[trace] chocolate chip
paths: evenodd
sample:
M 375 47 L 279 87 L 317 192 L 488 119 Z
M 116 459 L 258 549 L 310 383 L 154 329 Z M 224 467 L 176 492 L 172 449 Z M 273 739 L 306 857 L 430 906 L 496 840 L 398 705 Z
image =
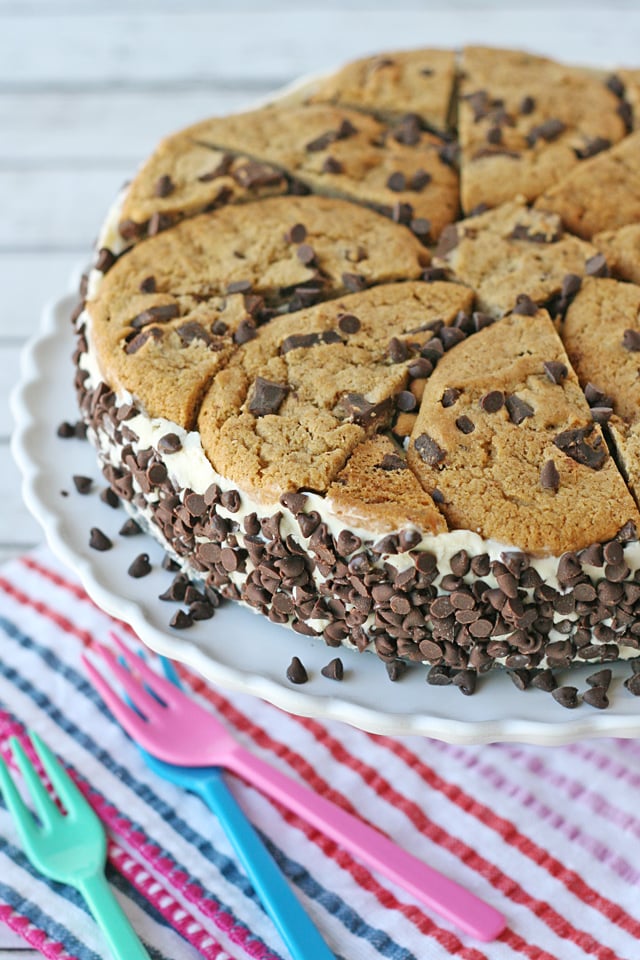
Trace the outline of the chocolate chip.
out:
M 134 354 L 149 340 L 158 341 L 162 339 L 162 331 L 157 327 L 149 327 L 139 333 L 126 343 L 125 348 L 125 352 L 128 354 Z
M 405 674 L 408 668 L 408 664 L 406 662 L 399 660 L 393 660 L 385 663 L 387 673 L 389 680 L 396 682 Z
M 611 683 L 612 675 L 612 671 L 607 668 L 600 670 L 586 678 L 587 684 L 592 687 L 601 687 L 606 691 Z
M 607 262 L 603 254 L 598 253 L 586 260 L 585 267 L 585 272 L 588 276 L 599 277 L 607 277 L 609 273 Z
M 604 709 L 609 706 L 609 702 L 606 691 L 606 687 L 596 685 L 591 687 L 582 694 L 583 701 L 598 709 Z
M 562 707 L 572 709 L 578 706 L 578 692 L 576 687 L 570 686 L 562 686 L 556 688 L 551 691 L 552 696 Z
M 174 629 L 180 630 L 187 629 L 193 626 L 193 619 L 189 613 L 187 613 L 181 609 L 180 609 L 175 612 L 168 625 Z
M 175 185 L 172 180 L 170 175 L 166 174 L 158 178 L 155 184 L 154 192 L 156 197 L 166 197 L 175 191 Z
M 602 468 L 607 458 L 607 453 L 600 436 L 596 435 L 591 446 L 586 440 L 593 432 L 595 426 L 591 425 L 589 427 L 572 429 L 562 432 L 555 437 L 553 442 L 556 447 L 579 464 L 587 466 L 592 469 L 598 470 Z
M 344 165 L 334 157 L 328 156 L 323 160 L 322 172 L 332 174 L 341 174 L 344 169 Z
M 614 95 L 620 99 L 624 96 L 625 90 L 624 82 L 615 74 L 610 74 L 605 81 L 605 85 Z
M 111 549 L 113 545 L 112 542 L 99 528 L 93 527 L 90 532 L 90 537 L 89 544 L 91 548 L 103 552 Z
M 66 421 L 62 421 L 59 425 L 56 432 L 58 437 L 65 438 L 70 438 L 75 436 L 75 432 L 74 425 Z
M 397 395 L 396 402 L 398 409 L 404 412 L 409 412 L 415 409 L 417 405 L 417 399 L 411 391 L 402 391 Z
M 622 563 L 624 559 L 624 552 L 620 541 L 614 540 L 606 544 L 603 549 L 603 557 L 607 564 L 618 565 Z
M 534 411 L 531 406 L 515 394 L 505 397 L 505 403 L 510 419 L 514 424 L 519 425 L 526 419 L 534 415 Z
M 461 395 L 462 391 L 456 388 L 446 388 L 443 393 L 441 399 L 441 404 L 444 408 L 448 408 L 454 405 Z
M 446 457 L 446 453 L 437 443 L 437 442 L 426 433 L 423 433 L 414 440 L 414 446 L 423 461 L 430 466 L 436 466 L 442 462 Z
M 252 398 L 249 404 L 249 411 L 256 417 L 277 413 L 285 398 L 288 391 L 288 387 L 268 380 L 261 377 L 257 377 L 254 384 L 254 389 Z
M 105 487 L 101 492 L 99 496 L 101 501 L 113 509 L 120 507 L 120 500 L 118 496 L 111 487 Z
M 75 487 L 78 493 L 84 495 L 88 494 L 91 490 L 93 482 L 92 478 L 80 475 L 73 475 L 72 479 Z
M 151 484 L 159 486 L 163 484 L 167 478 L 167 471 L 165 465 L 159 462 L 157 462 L 150 465 L 147 470 L 146 473 L 147 478 Z
M 341 275 L 342 283 L 349 292 L 358 292 L 363 290 L 366 288 L 367 284 L 366 278 L 356 273 L 346 272 Z
M 177 452 L 182 449 L 182 443 L 178 435 L 174 433 L 167 433 L 160 438 L 157 445 L 158 451 L 165 454 L 172 454 Z
M 349 393 L 341 398 L 334 411 L 349 420 L 364 427 L 369 427 L 374 424 L 382 424 L 388 421 L 389 415 L 393 408 L 393 398 L 387 398 L 377 403 L 372 403 L 359 393 Z
M 540 470 L 540 484 L 543 489 L 550 490 L 557 494 L 560 484 L 560 476 L 553 459 L 548 459 Z
M 247 293 L 251 291 L 252 287 L 252 282 L 247 279 L 243 279 L 235 281 L 228 284 L 225 291 L 230 295 L 240 293 Z
M 302 244 L 306 238 L 307 234 L 306 227 L 301 223 L 297 223 L 291 227 L 285 236 L 286 240 L 291 243 Z
M 303 537 L 307 538 L 311 536 L 318 527 L 321 520 L 320 514 L 316 511 L 311 511 L 308 513 L 301 513 L 297 514 L 296 518 Z
M 479 402 L 482 409 L 488 413 L 496 413 L 502 408 L 505 403 L 505 394 L 501 391 L 490 391 L 481 398 Z
M 551 692 L 557 688 L 557 682 L 553 673 L 550 668 L 545 668 L 534 675 L 531 681 L 531 685 L 546 692 Z
M 636 352 L 640 351 L 640 331 L 632 329 L 626 329 L 623 334 L 622 345 L 625 349 L 631 352 Z
M 288 509 L 295 515 L 303 510 L 308 499 L 306 495 L 302 493 L 288 492 L 281 495 L 280 499 L 280 503 Z
M 463 434 L 467 435 L 475 431 L 475 424 L 471 421 L 469 417 L 464 415 L 457 418 L 455 422 L 457 429 L 461 431 Z
M 413 233 L 420 238 L 427 238 L 431 231 L 432 222 L 428 219 L 423 217 L 419 217 L 410 219 L 409 226 Z
M 134 536 L 143 533 L 142 529 L 138 523 L 131 517 L 129 517 L 122 526 L 119 531 L 119 535 L 126 537 Z
M 563 133 L 566 128 L 565 123 L 557 118 L 549 118 L 542 123 L 533 127 L 527 135 L 527 141 L 532 148 L 541 139 L 547 142 L 551 142 L 557 139 Z
M 549 380 L 558 386 L 568 375 L 568 369 L 566 365 L 559 361 L 547 361 L 543 363 L 543 368 Z
M 516 303 L 512 310 L 513 314 L 529 316 L 533 316 L 538 312 L 538 308 L 534 301 L 526 294 L 519 294 L 516 299 Z
M 330 679 L 341 681 L 344 675 L 344 668 L 342 660 L 339 658 L 334 658 L 327 664 L 321 668 L 321 674 Z
M 576 156 L 580 159 L 588 159 L 611 147 L 611 140 L 598 136 L 591 138 L 586 138 L 583 146 L 575 149 Z
M 406 188 L 406 180 L 405 175 L 401 172 L 398 171 L 391 174 L 387 180 L 386 184 L 387 188 L 395 192 L 403 192 Z
M 412 191 L 419 192 L 425 188 L 432 180 L 432 176 L 427 171 L 420 169 L 411 176 L 409 183 L 409 187 Z
M 340 314 L 338 318 L 338 326 L 341 331 L 346 334 L 355 334 L 360 330 L 361 326 L 360 320 L 354 314 Z
M 434 257 L 441 258 L 445 257 L 458 246 L 459 240 L 457 226 L 453 224 L 446 225 L 441 233 L 436 247 L 434 251 Z
M 634 669 L 634 674 L 624 680 L 624 685 L 627 690 L 635 696 L 640 696 L 640 673 L 635 672 L 635 663 L 631 665 Z
M 167 322 L 179 316 L 179 305 L 174 303 L 151 307 L 145 310 L 136 316 L 131 320 L 130 325 L 134 330 L 138 330 L 150 323 L 162 323 Z
M 309 244 L 304 243 L 297 247 L 296 253 L 299 260 L 305 265 L 310 265 L 315 259 L 315 251 Z
M 392 470 L 398 470 L 407 469 L 407 464 L 401 457 L 395 454 L 385 454 L 381 463 L 377 465 L 379 468 L 387 471 Z
M 420 119 L 415 113 L 407 113 L 393 129 L 391 135 L 396 142 L 409 146 L 413 146 L 419 143 L 421 138 L 421 124 Z
M 300 659 L 297 656 L 293 656 L 286 672 L 287 679 L 294 684 L 305 684 L 308 680 L 308 675 L 306 670 Z
M 452 678 L 450 668 L 443 664 L 436 664 L 431 667 L 427 676 L 427 682 L 431 685 L 441 686 L 450 685 L 452 682 Z
M 116 261 L 116 257 L 110 249 L 103 247 L 98 252 L 94 265 L 96 269 L 104 274 L 111 268 Z
M 502 143 L 502 129 L 498 126 L 491 126 L 487 131 L 486 136 L 487 142 L 496 145 Z
M 594 422 L 601 424 L 606 423 L 610 420 L 613 414 L 613 407 L 596 407 L 591 407 L 591 414 Z
M 339 343 L 344 342 L 335 331 L 328 330 L 323 332 L 304 334 L 294 334 L 287 337 L 281 342 L 279 354 L 283 355 L 293 349 L 308 348 L 319 344 L 328 343 Z
M 520 103 L 519 108 L 519 112 L 523 115 L 529 115 L 534 111 L 536 104 L 535 99 L 531 96 L 527 95 L 528 96 L 523 97 Z
M 475 691 L 477 683 L 477 675 L 475 671 L 464 669 L 454 675 L 451 682 L 460 689 L 461 693 L 467 696 L 472 695 Z
M 220 495 L 220 505 L 231 513 L 237 513 L 241 505 L 241 498 L 239 492 L 233 488 L 222 492 Z M 279 512 L 276 516 L 280 517 Z
M 146 553 L 140 553 L 132 562 L 128 568 L 128 575 L 137 579 L 148 575 L 151 571 L 151 565 L 149 561 L 149 555 Z

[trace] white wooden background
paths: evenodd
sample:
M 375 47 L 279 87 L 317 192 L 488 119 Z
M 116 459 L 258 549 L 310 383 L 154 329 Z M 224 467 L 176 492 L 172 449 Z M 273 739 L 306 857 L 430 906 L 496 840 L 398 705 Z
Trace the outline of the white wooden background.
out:
M 226 0 L 154 0 L 0 0 L 0 560 L 20 552 L 42 539 L 39 529 L 22 504 L 18 472 L 8 452 L 11 423 L 7 397 L 18 376 L 18 358 L 23 343 L 37 331 L 42 303 L 65 290 L 69 274 L 86 256 L 103 214 L 117 189 L 162 134 L 210 114 L 238 109 L 302 73 L 320 70 L 362 53 L 413 45 L 458 45 L 466 41 L 521 45 L 579 62 L 640 64 L 640 3 L 636 0 L 517 3 L 506 0 L 397 0 L 393 3 L 340 0 Z M 0 957 L 5 960 L 36 956 L 21 949 L 0 924 Z

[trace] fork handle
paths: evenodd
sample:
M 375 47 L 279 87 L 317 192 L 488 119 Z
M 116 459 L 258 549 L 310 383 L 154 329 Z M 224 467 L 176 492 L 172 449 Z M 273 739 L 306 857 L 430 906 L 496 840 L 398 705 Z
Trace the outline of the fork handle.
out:
M 295 813 L 373 868 L 400 885 L 428 907 L 479 939 L 489 941 L 495 939 L 505 927 L 505 920 L 500 913 L 472 893 L 406 851 L 376 829 L 311 790 L 238 745 L 225 755 L 225 766 Z
M 107 941 L 111 953 L 116 960 L 150 960 L 149 955 L 115 897 L 103 873 L 98 873 L 78 881 L 78 887 L 89 907 L 94 918 L 100 927 Z
M 222 775 L 217 772 L 210 777 L 193 784 L 193 788 L 219 818 L 229 839 L 267 912 L 274 923 L 294 960 L 307 960 L 310 956 L 316 960 L 335 960 L 335 955 L 331 952 L 311 919 L 305 911 L 277 865 L 223 781 Z

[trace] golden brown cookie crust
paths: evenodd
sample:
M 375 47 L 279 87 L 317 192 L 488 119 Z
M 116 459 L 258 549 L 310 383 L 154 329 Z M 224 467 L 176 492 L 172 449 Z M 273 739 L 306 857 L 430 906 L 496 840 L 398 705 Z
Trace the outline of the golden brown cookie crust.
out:
M 515 544 L 533 555 L 561 555 L 570 543 L 573 550 L 613 537 L 628 520 L 640 521 L 634 503 L 607 450 L 600 428 L 595 424 L 579 384 L 548 314 L 541 309 L 535 316 L 510 315 L 483 330 L 446 354 L 428 381 L 408 452 L 408 461 L 426 491 L 438 490 L 444 499 L 441 505 L 450 527 L 468 529 L 505 544 Z M 563 364 L 567 374 L 551 380 L 543 364 Z
M 597 233 L 593 238 L 593 243 L 605 256 L 609 267 L 613 275 L 640 285 L 640 224 L 633 223 L 616 230 Z

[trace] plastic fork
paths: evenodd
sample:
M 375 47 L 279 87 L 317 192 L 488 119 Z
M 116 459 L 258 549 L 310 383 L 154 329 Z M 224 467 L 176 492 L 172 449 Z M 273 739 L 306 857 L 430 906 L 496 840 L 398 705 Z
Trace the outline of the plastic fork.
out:
M 260 899 L 279 932 L 294 960 L 335 960 L 335 956 L 329 949 L 314 924 L 303 908 L 273 859 L 227 787 L 221 769 L 214 767 L 194 767 L 178 766 L 158 759 L 142 748 L 138 747 L 143 760 L 154 773 L 178 786 L 198 795 L 218 817 Z M 170 662 L 161 657 L 164 673 L 177 688 L 182 688 L 178 676 Z
M 96 647 L 136 708 L 125 703 L 87 657 L 83 657 L 89 675 L 114 715 L 134 740 L 159 759 L 181 766 L 221 766 L 242 777 L 314 826 L 368 865 L 400 885 L 418 900 L 471 935 L 486 941 L 494 940 L 505 927 L 505 920 L 499 912 L 469 891 L 401 848 L 374 828 L 274 768 L 242 747 L 215 717 L 154 671 L 114 635 L 113 637 L 128 667 L 121 666 L 111 651 L 101 645 Z
M 18 740 L 14 736 L 9 740 L 12 752 L 29 791 L 39 823 L 22 800 L 4 760 L 0 757 L 0 788 L 7 806 L 15 821 L 18 832 L 28 858 L 41 873 L 54 880 L 71 885 L 80 891 L 105 936 L 112 954 L 118 960 L 150 960 L 149 956 L 111 891 L 104 873 L 107 848 L 105 831 L 98 817 L 44 742 L 35 733 L 30 732 L 31 743 L 66 812 L 62 813 L 45 787 Z

